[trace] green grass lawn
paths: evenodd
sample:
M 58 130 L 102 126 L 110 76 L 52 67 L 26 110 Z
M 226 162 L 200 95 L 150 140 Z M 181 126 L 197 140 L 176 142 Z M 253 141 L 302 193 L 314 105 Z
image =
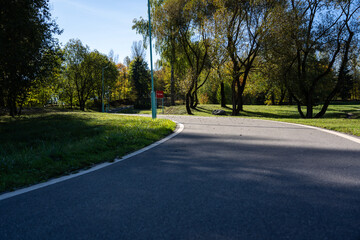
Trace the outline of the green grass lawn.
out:
M 0 117 L 0 192 L 9 191 L 40 182 L 59 176 L 75 172 L 101 162 L 111 161 L 150 144 L 173 132 L 176 126 L 174 122 L 167 120 L 153 120 L 149 118 L 85 112 L 52 112 L 39 114 L 26 115 L 17 119 L 6 117 Z
M 255 105 L 244 105 L 244 112 L 241 112 L 239 117 L 262 119 L 287 122 L 315 126 L 354 135 L 360 136 L 360 104 L 338 104 L 329 106 L 328 110 L 324 117 L 320 119 L 301 119 L 296 106 L 277 106 Z M 229 108 L 222 108 L 218 105 L 210 104 L 200 105 L 193 111 L 194 116 L 213 116 L 212 111 L 216 109 L 226 110 L 227 116 L 231 116 L 232 111 L 229 104 Z M 187 114 L 186 111 L 185 106 L 179 105 L 180 106 L 165 107 L 165 114 L 183 115 Z M 137 113 L 150 114 L 152 111 L 143 111 L 133 110 Z M 348 117 L 348 113 L 352 114 L 351 120 Z M 321 109 L 317 108 L 313 111 L 316 112 Z M 160 108 L 157 112 L 161 113 Z

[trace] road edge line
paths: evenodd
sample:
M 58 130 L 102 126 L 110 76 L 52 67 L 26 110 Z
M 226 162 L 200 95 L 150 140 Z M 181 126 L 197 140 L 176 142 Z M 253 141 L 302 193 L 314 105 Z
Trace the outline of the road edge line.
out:
M 129 154 L 124 156 L 121 158 L 117 158 L 112 162 L 107 162 L 98 164 L 88 169 L 84 170 L 80 170 L 79 172 L 49 180 L 49 181 L 33 185 L 33 186 L 23 188 L 12 192 L 8 192 L 0 195 L 0 201 L 7 199 L 29 192 L 42 188 L 74 178 L 93 172 L 120 162 L 135 156 L 151 149 L 158 146 L 163 143 L 173 138 L 179 134 L 184 130 L 184 126 L 181 122 L 174 121 L 177 125 L 175 131 L 171 134 L 160 140 L 155 142 L 148 146 Z
M 258 120 L 275 122 L 280 123 L 302 127 L 309 128 L 316 130 L 317 130 L 331 134 L 341 137 L 356 143 L 360 144 L 360 138 L 336 131 L 323 128 L 314 126 L 301 124 L 295 123 L 291 123 L 287 122 L 270 120 L 264 119 L 256 119 Z

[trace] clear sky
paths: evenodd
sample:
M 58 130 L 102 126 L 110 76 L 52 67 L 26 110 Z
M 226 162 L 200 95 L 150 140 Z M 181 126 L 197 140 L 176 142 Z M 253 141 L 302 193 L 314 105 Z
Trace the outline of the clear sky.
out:
M 93 50 L 95 49 L 107 55 L 112 48 L 114 51 L 115 55 L 119 55 L 119 61 L 122 62 L 126 56 L 131 56 L 131 46 L 134 41 L 142 40 L 142 36 L 138 34 L 131 28 L 133 19 L 141 16 L 147 20 L 147 0 L 68 0 L 50 0 L 50 7 L 53 19 L 55 19 L 60 28 L 65 31 L 57 37 L 64 46 L 69 39 L 76 38 L 80 39 L 84 45 L 88 45 Z M 149 47 L 146 52 L 146 57 L 149 64 Z M 154 64 L 158 57 L 154 55 Z

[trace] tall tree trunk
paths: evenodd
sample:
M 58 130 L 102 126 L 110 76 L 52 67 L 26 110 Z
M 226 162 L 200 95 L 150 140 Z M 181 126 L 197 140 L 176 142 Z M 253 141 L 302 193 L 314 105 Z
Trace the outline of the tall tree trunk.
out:
M 198 104 L 198 100 L 197 93 L 198 85 L 197 78 L 196 78 L 192 81 L 194 82 L 194 86 L 193 90 L 194 89 L 190 95 L 191 99 L 191 103 L 190 107 L 193 109 L 195 109 Z
M 192 108 L 195 109 L 196 109 L 197 105 L 198 107 L 199 101 L 197 91 L 195 91 L 194 94 L 194 100 Z
M 240 82 L 238 78 L 237 80 L 233 80 L 232 89 L 232 106 L 233 104 L 232 114 L 233 116 L 237 116 L 242 109 L 242 104 L 243 104 L 242 100 L 242 96 L 240 88 Z
M 301 103 L 299 99 L 289 90 L 291 89 L 288 89 L 288 92 L 290 99 L 296 100 L 295 101 L 297 105 L 297 109 L 299 113 L 302 118 L 305 118 L 305 116 L 303 112 L 301 107 Z
M 302 118 L 305 118 L 305 116 L 303 112 L 301 107 L 301 103 L 299 102 L 297 102 L 297 108 L 299 113 Z
M 193 77 L 192 76 L 192 81 L 190 85 L 185 98 L 186 104 L 186 109 L 188 114 L 191 115 L 192 115 L 191 109 L 194 104 L 193 91 L 197 79 Z
M 231 88 L 232 90 L 232 116 L 236 116 L 237 100 L 236 84 L 236 80 L 233 79 Z
M 238 109 L 237 107 L 236 115 L 238 115 L 240 111 L 243 111 L 243 95 L 242 97 L 244 89 L 244 82 L 242 87 L 241 85 L 240 82 L 240 80 L 239 78 L 237 82 L 238 96 L 237 101 Z
M 320 118 L 324 116 L 327 110 L 331 100 L 326 100 L 324 103 L 324 104 L 320 112 L 315 115 L 315 118 Z
M 307 107 L 307 108 L 306 118 L 310 118 L 309 119 L 313 117 L 313 107 L 312 103 L 308 103 L 306 107 Z
M 225 91 L 225 87 L 224 82 L 221 82 L 221 107 L 224 107 L 225 109 L 226 105 Z
M 241 95 L 243 94 L 239 95 L 238 101 L 238 105 L 239 107 L 238 108 L 237 115 L 241 112 L 239 111 L 243 111 L 243 104 L 244 106 L 243 99 L 243 95 Z
M 80 110 L 85 111 L 85 101 L 84 100 L 80 100 L 79 102 L 80 108 Z
M 174 64 L 172 61 L 171 66 L 171 85 L 170 87 L 171 91 L 170 89 L 171 93 L 171 105 L 174 106 L 175 106 L 175 86 L 174 71 Z
M 191 91 L 192 90 L 188 91 L 185 98 L 186 106 L 187 114 L 192 115 L 191 109 L 190 106 L 191 102 L 190 104 L 191 98 Z
M 239 106 L 239 111 L 244 111 L 243 106 L 244 104 L 243 99 L 243 95 L 245 88 L 248 76 L 249 76 L 251 67 L 252 66 L 252 62 L 254 61 L 256 55 L 255 53 L 252 59 L 249 64 L 245 66 L 245 70 L 241 84 L 240 83 L 240 78 L 239 76 L 238 83 L 238 92 L 239 98 L 238 102 Z
M 217 73 L 218 73 L 219 80 L 221 81 L 220 86 L 221 89 L 220 90 L 221 97 L 220 101 L 222 102 L 220 102 L 221 106 L 222 107 L 226 108 L 226 104 L 225 89 L 225 85 L 223 80 L 222 82 L 222 76 L 220 71 L 218 67 Z
M 306 101 L 306 105 L 307 109 L 306 118 L 313 118 L 313 103 L 314 105 L 312 97 L 313 93 L 311 90 L 307 95 L 308 95 Z

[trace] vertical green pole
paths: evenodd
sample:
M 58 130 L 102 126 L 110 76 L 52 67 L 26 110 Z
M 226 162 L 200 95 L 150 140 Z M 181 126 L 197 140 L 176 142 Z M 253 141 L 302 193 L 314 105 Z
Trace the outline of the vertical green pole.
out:
M 101 98 L 102 106 L 102 111 L 104 114 L 104 66 L 102 69 L 102 100 Z
M 152 118 L 155 119 L 156 119 L 156 103 L 154 87 L 153 73 L 153 69 L 152 52 L 152 43 L 151 26 L 151 22 L 150 5 L 150 0 L 148 0 L 148 6 L 149 24 L 149 30 L 150 48 L 150 56 L 151 74 L 151 86 L 152 90 L 151 91 L 151 100 L 152 114 Z
M 109 94 L 108 97 L 108 108 L 107 112 L 111 111 L 110 110 L 111 94 L 111 91 L 109 87 L 108 94 Z

